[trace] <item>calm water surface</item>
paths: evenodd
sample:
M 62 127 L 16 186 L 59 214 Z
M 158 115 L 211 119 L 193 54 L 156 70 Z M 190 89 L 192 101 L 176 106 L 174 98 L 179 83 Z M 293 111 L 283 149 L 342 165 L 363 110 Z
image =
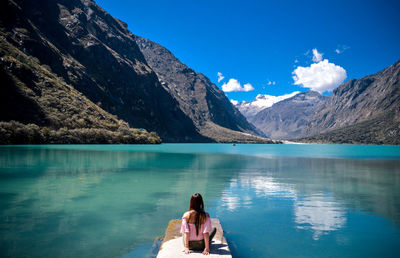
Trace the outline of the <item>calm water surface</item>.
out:
M 179 218 L 188 207 L 189 198 L 195 191 L 203 194 L 207 210 L 212 216 L 220 219 L 234 257 L 400 257 L 400 146 L 320 145 L 260 145 L 198 144 L 163 144 L 155 146 L 113 145 L 80 145 L 6 146 L 0 147 L 0 257 L 152 257 L 157 248 L 154 239 L 163 234 L 170 219 Z

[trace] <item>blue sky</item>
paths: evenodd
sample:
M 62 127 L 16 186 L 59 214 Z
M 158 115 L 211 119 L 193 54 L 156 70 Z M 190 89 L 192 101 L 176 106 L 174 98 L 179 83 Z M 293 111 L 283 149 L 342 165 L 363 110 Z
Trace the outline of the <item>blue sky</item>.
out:
M 197 72 L 203 73 L 221 88 L 225 82 L 229 87 L 238 85 L 233 81 L 228 85 L 229 79 L 236 79 L 242 88 L 246 83 L 249 91 L 225 92 L 229 99 L 251 101 L 257 94 L 282 95 L 297 91 L 305 91 L 310 88 L 318 89 L 328 95 L 327 88 L 332 89 L 341 81 L 360 77 L 374 73 L 400 60 L 400 1 L 267 1 L 217 1 L 172 0 L 167 1 L 97 0 L 95 1 L 112 15 L 128 23 L 128 29 L 135 34 L 152 40 L 166 47 L 178 58 Z M 217 72 L 221 72 L 225 79 L 218 82 Z M 334 75 L 329 83 L 323 81 L 332 74 Z M 304 66 L 294 74 L 295 68 Z M 298 77 L 295 85 L 294 75 Z

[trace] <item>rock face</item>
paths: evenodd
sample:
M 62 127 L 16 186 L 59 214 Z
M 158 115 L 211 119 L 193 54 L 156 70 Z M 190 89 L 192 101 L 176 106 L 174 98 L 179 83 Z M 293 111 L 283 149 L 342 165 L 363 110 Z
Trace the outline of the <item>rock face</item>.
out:
M 329 97 L 325 96 L 313 91 L 308 91 L 306 92 L 300 93 L 290 98 L 281 101 L 274 104 L 269 108 L 264 109 L 256 114 L 256 115 L 249 118 L 250 123 L 251 122 L 268 137 L 275 139 L 291 139 L 302 135 L 302 129 L 307 124 L 308 120 L 314 113 Z
M 166 142 L 212 142 L 220 132 L 224 132 L 223 138 L 228 138 L 228 131 L 243 137 L 243 133 L 233 131 L 251 132 L 255 129 L 244 119 L 236 109 L 227 107 L 227 103 L 216 87 L 206 77 L 196 73 L 194 81 L 185 81 L 174 92 L 161 84 L 156 74 L 149 65 L 136 43 L 134 35 L 127 30 L 127 25 L 111 16 L 91 0 L 5 0 L 0 3 L 1 75 L 8 93 L 1 96 L 2 109 L 0 115 L 0 121 L 16 121 L 54 128 L 78 128 L 82 127 L 97 128 L 102 126 L 127 122 L 129 126 L 157 132 Z M 209 85 L 202 96 L 200 90 L 192 97 L 178 99 L 175 94 L 202 83 Z M 192 114 L 187 103 L 200 103 L 204 108 Z M 198 128 L 210 128 L 208 135 Z M 109 121 L 100 125 L 103 120 Z
M 400 60 L 393 65 L 375 74 L 364 77 L 360 79 L 354 79 L 347 82 L 336 88 L 328 101 L 317 110 L 303 130 L 305 135 L 315 135 L 308 140 L 327 142 L 360 143 L 395 144 L 400 144 Z
M 172 53 L 162 46 L 156 43 L 138 36 L 136 36 L 136 41 L 146 60 L 150 67 L 154 70 L 163 86 L 178 103 L 180 108 L 193 122 L 201 134 L 217 141 L 236 141 L 241 139 L 244 141 L 252 141 L 255 139 L 248 134 L 256 134 L 257 131 L 253 125 L 249 124 L 244 116 L 232 105 L 223 92 L 204 75 L 196 72 L 177 59 Z

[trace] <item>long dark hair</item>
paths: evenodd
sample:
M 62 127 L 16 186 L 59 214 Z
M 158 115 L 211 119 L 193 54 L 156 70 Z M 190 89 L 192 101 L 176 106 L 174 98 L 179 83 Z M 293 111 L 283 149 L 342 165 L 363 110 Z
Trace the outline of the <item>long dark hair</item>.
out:
M 192 210 L 196 211 L 195 214 L 195 219 L 196 235 L 198 235 L 199 227 L 201 224 L 205 223 L 206 219 L 206 214 L 204 210 L 204 204 L 203 199 L 200 193 L 196 193 L 192 195 L 190 202 L 190 209 L 188 210 Z

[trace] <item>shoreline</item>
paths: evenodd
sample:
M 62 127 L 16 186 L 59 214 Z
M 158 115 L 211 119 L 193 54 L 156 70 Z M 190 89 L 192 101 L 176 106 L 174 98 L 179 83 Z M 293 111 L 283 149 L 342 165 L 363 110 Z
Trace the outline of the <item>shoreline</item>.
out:
M 313 143 L 298 142 L 291 141 L 287 140 L 279 140 L 284 144 L 311 144 Z

